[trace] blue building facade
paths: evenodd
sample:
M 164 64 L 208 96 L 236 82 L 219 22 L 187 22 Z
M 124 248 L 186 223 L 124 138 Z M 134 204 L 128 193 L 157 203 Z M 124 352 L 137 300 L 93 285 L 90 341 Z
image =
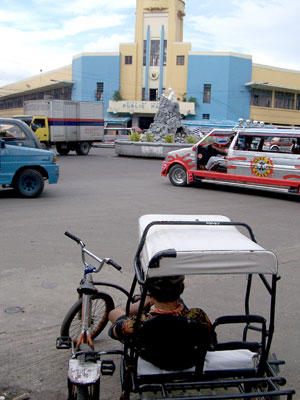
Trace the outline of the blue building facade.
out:
M 84 53 L 73 58 L 72 63 L 72 79 L 74 83 L 72 91 L 72 101 L 103 101 L 105 113 L 108 108 L 109 101 L 113 99 L 114 93 L 120 89 L 120 57 L 119 53 L 102 54 L 92 53 Z
M 213 53 L 191 52 L 188 57 L 186 100 L 196 99 L 195 115 L 187 115 L 186 120 L 197 125 L 216 124 L 236 124 L 239 118 L 248 119 L 250 114 L 250 100 L 251 94 L 249 88 L 244 85 L 252 79 L 252 60 L 250 56 L 233 53 Z M 131 120 L 134 125 L 138 125 L 141 115 L 135 117 L 130 113 L 123 112 L 119 115 L 108 113 L 109 101 L 113 100 L 115 91 L 120 91 L 120 65 L 121 57 L 119 53 L 83 53 L 73 58 L 72 67 L 72 79 L 74 83 L 72 93 L 72 101 L 104 101 L 105 117 L 127 117 L 126 121 Z
M 249 118 L 250 110 L 250 91 L 244 84 L 251 81 L 252 69 L 252 62 L 251 57 L 227 53 L 190 53 L 188 63 L 187 88 L 187 100 L 194 97 L 197 101 L 196 116 L 188 116 L 188 119 L 200 120 L 219 121 L 236 121 L 240 118 Z

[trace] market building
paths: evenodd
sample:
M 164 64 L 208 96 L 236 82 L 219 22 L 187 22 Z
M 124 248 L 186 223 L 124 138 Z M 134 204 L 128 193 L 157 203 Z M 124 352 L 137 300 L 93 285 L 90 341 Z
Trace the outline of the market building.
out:
M 135 42 L 119 45 L 119 52 L 105 53 L 82 53 L 74 56 L 71 65 L 8 85 L 0 89 L 0 116 L 4 117 L 23 114 L 23 102 L 27 100 L 42 99 L 61 99 L 79 101 L 104 101 L 105 119 L 107 126 L 138 126 L 144 129 L 148 128 L 158 108 L 160 96 L 164 93 L 168 94 L 170 87 L 175 93 L 185 125 L 230 124 L 235 123 L 241 118 L 262 121 L 271 124 L 300 126 L 300 71 L 288 70 L 271 66 L 253 64 L 251 55 L 228 52 L 192 52 L 192 44 L 183 42 L 185 4 L 184 0 L 136 0 Z

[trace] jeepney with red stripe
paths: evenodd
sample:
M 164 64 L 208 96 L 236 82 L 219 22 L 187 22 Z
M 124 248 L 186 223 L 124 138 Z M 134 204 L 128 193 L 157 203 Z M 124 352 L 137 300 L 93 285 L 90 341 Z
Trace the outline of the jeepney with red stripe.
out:
M 231 129 L 214 129 L 196 144 L 191 147 L 175 151 L 169 152 L 162 164 L 162 176 L 168 176 L 171 183 L 176 186 L 184 186 L 194 182 L 205 181 L 241 183 L 250 185 L 277 187 L 300 194 L 300 130 L 276 128 L 253 128 L 239 127 Z M 271 147 L 265 143 L 271 143 L 275 139 L 284 145 Z M 217 147 L 225 149 L 227 145 L 226 155 L 218 154 Z M 212 157 L 217 160 L 208 168 L 208 160 Z

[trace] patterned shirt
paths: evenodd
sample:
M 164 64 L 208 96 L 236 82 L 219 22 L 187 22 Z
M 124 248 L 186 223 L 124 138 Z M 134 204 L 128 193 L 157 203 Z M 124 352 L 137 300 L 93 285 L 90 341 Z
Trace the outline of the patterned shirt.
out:
M 207 335 L 210 335 L 212 326 L 211 322 L 205 312 L 199 308 L 193 308 L 189 309 L 185 308 L 183 304 L 179 303 L 175 309 L 171 311 L 160 310 L 153 306 L 148 313 L 143 312 L 140 319 L 138 329 L 148 320 L 152 318 L 156 315 L 165 315 L 182 316 L 193 320 L 200 324 L 204 329 L 202 330 L 207 331 Z M 136 320 L 137 315 L 132 315 L 130 316 L 123 316 L 119 317 L 111 327 L 109 331 L 109 335 L 114 339 L 124 341 L 132 335 L 134 331 L 134 327 Z M 113 333 L 115 327 L 116 335 Z

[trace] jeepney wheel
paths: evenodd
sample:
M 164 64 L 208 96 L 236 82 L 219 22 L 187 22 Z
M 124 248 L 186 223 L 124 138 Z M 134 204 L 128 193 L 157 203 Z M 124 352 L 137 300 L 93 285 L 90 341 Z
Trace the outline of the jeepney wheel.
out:
M 178 164 L 176 164 L 170 168 L 169 175 L 169 179 L 171 183 L 175 186 L 186 186 L 187 184 L 187 174 L 186 169 L 182 166 Z
M 78 143 L 76 147 L 76 151 L 77 155 L 88 155 L 91 147 L 89 143 L 87 142 L 80 142 L 82 143 Z
M 15 191 L 19 197 L 24 197 L 31 198 L 38 197 L 42 192 L 44 188 L 44 180 L 42 175 L 39 171 L 32 169 L 25 169 L 18 173 L 14 180 L 13 185 Z

